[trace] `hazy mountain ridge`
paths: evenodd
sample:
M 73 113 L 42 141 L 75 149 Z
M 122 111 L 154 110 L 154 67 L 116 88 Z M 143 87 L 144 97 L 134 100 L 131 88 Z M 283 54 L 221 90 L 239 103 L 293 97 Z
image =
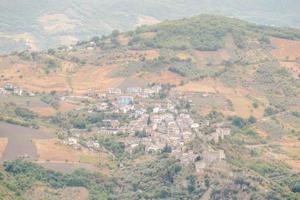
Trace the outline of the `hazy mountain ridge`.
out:
M 180 0 L 172 1 L 168 0 L 158 1 L 148 1 L 129 0 L 123 1 L 118 0 L 112 1 L 104 1 L 92 0 L 84 1 L 80 0 L 52 1 L 48 0 L 38 1 L 34 0 L 24 1 L 11 1 L 5 0 L 0 2 L 0 38 L 2 38 L 0 48 L 2 52 L 25 49 L 29 47 L 34 50 L 60 46 L 60 45 L 73 43 L 77 40 L 87 39 L 97 35 L 107 34 L 116 29 L 123 31 L 132 30 L 139 22 L 139 18 L 144 16 L 147 18 L 141 23 L 149 23 L 155 19 L 161 21 L 161 20 L 181 18 L 203 13 L 217 14 L 238 17 L 261 24 L 300 27 L 298 20 L 299 14 L 299 1 L 295 1 L 291 0 L 283 2 L 277 1 L 238 1 L 228 0 L 224 1 L 216 0 L 212 1 L 200 0 L 192 0 L 184 1 Z

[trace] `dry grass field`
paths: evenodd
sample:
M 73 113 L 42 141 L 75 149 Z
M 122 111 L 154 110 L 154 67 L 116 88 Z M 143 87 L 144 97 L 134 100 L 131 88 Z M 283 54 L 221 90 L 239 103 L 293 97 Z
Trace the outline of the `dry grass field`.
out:
M 87 163 L 95 162 L 94 160 L 100 159 L 99 155 L 94 154 L 91 152 L 80 150 L 76 150 L 68 146 L 63 144 L 61 140 L 55 139 L 51 139 L 49 140 L 33 140 L 34 143 L 37 149 L 38 159 L 40 161 L 59 161 L 75 163 L 79 163 L 82 161 L 82 157 L 87 157 L 87 158 L 83 160 Z
M 295 62 L 280 62 L 280 65 L 290 72 L 291 75 L 292 73 L 292 76 L 296 79 L 300 77 L 300 64 L 299 64 Z
M 84 93 L 89 89 L 91 89 L 101 91 L 105 91 L 108 89 L 106 88 L 114 87 L 118 87 L 118 85 L 122 82 L 124 78 L 112 78 L 108 77 L 108 74 L 118 66 L 106 66 L 102 67 L 90 66 L 84 66 L 86 67 L 82 68 L 75 73 L 71 81 L 72 88 L 75 93 Z
M 56 189 L 50 188 L 46 186 L 37 184 L 28 191 L 27 191 L 25 195 L 28 199 L 35 200 L 62 200 L 88 200 L 89 194 L 88 190 L 86 188 L 80 187 L 68 187 L 61 189 Z
M 163 84 L 167 84 L 167 83 L 176 85 L 180 84 L 180 83 L 183 79 L 182 77 L 174 73 L 167 71 L 162 71 L 164 72 L 154 73 L 146 73 L 142 74 L 141 78 L 148 83 L 154 83 Z
M 148 60 L 152 60 L 158 58 L 160 56 L 160 52 L 158 50 L 152 49 L 154 50 L 145 50 L 140 52 L 145 56 L 145 58 Z
M 217 80 L 207 79 L 201 80 L 203 81 L 190 82 L 182 86 L 176 88 L 177 91 L 187 93 L 209 93 L 218 95 L 226 98 L 231 102 L 234 109 L 233 111 L 222 109 L 223 113 L 229 115 L 236 115 L 247 118 L 252 115 L 258 118 L 263 117 L 264 109 L 267 104 L 268 102 L 262 95 L 258 94 L 254 91 L 250 91 L 243 88 L 233 88 L 225 85 L 221 82 Z M 265 106 L 261 106 L 255 109 L 254 109 L 252 105 L 253 101 L 252 102 L 251 98 L 256 99 L 262 102 Z

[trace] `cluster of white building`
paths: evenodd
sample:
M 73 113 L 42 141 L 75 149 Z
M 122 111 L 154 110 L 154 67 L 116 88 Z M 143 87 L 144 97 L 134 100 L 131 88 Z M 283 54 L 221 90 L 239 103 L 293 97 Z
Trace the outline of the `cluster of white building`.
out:
M 216 125 L 212 126 L 207 119 L 200 122 L 195 121 L 189 112 L 183 109 L 178 109 L 176 99 L 168 98 L 162 101 L 158 100 L 142 100 L 146 97 L 150 97 L 154 94 L 158 94 L 163 87 L 157 85 L 152 87 L 143 89 L 139 87 L 130 87 L 123 91 L 119 88 L 110 88 L 106 94 L 101 95 L 102 101 L 99 102 L 99 94 L 98 101 L 89 112 L 103 112 L 125 114 L 130 117 L 131 121 L 126 124 L 122 124 L 116 119 L 106 119 L 102 121 L 102 127 L 98 127 L 96 133 L 102 135 L 111 135 L 121 133 L 129 134 L 124 141 L 127 152 L 132 153 L 143 144 L 147 153 L 158 153 L 162 151 L 166 145 L 172 149 L 171 154 L 182 162 L 182 164 L 187 165 L 191 163 L 195 164 L 196 168 L 199 172 L 212 164 L 225 158 L 224 150 L 214 150 L 210 149 L 199 154 L 195 154 L 192 150 L 186 150 L 186 144 L 192 142 L 195 137 L 202 137 L 204 142 L 213 142 L 218 143 L 226 137 L 230 135 L 231 130 L 222 125 Z M 96 150 L 100 150 L 100 144 L 92 140 L 88 140 L 84 142 L 84 146 Z M 71 138 L 66 139 L 65 143 L 76 148 L 79 147 L 78 138 Z M 209 134 L 202 134 L 202 127 L 215 127 L 215 131 Z M 142 132 L 142 135 L 137 136 L 136 132 Z M 150 106 L 152 108 L 150 111 L 145 108 Z
M 35 96 L 35 94 L 34 93 L 27 90 L 22 89 L 22 88 L 15 85 L 11 83 L 7 83 L 2 87 L 0 87 L 0 95 L 11 95 L 9 94 L 20 96 Z

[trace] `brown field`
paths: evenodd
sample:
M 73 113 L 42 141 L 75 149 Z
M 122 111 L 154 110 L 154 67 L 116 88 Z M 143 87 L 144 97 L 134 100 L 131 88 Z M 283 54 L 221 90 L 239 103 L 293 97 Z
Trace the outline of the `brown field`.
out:
M 251 115 L 256 116 L 254 117 L 261 118 L 263 115 L 265 106 L 260 106 L 256 109 L 253 108 L 251 99 L 249 99 L 249 95 L 255 99 L 257 99 L 267 105 L 267 100 L 261 95 L 257 94 L 253 91 L 249 91 L 245 89 L 241 88 L 232 88 L 225 85 L 221 82 L 217 80 L 207 79 L 204 80 L 195 82 L 191 82 L 183 86 L 176 88 L 177 91 L 184 92 L 194 92 L 213 93 L 226 98 L 233 104 L 234 111 L 227 110 L 221 109 L 227 115 L 236 115 L 247 118 Z
M 70 111 L 79 107 L 78 105 L 72 104 L 67 102 L 61 101 L 60 101 L 58 110 L 61 112 L 66 112 Z
M 45 92 L 55 91 L 59 91 L 57 92 L 70 90 L 70 88 L 68 84 L 64 75 L 58 75 L 54 73 L 46 74 L 45 73 L 40 71 L 42 69 L 28 63 L 23 63 L 21 62 L 17 64 L 16 63 L 9 65 L 9 67 L 2 68 L 0 75 L 2 75 L 6 78 L 10 80 L 8 81 L 17 85 L 21 85 L 22 87 L 31 91 L 40 92 L 47 91 Z M 5 84 L 3 83 L 5 82 L 0 80 L 0 84 Z M 5 62 L 0 64 L 4 65 L 9 62 Z M 19 76 L 22 75 L 21 77 Z
M 4 151 L 6 148 L 8 142 L 8 138 L 0 138 L 0 160 L 2 156 Z
M 286 59 L 290 60 L 294 60 L 298 57 L 300 57 L 300 41 L 296 41 L 284 39 L 274 38 L 272 40 L 272 44 L 275 48 L 276 49 L 272 50 L 272 55 L 278 59 L 282 60 L 286 60 Z
M 37 163 L 45 168 L 57 171 L 64 173 L 69 173 L 79 168 L 87 169 L 93 171 L 101 171 L 102 173 L 109 174 L 111 173 L 111 169 L 108 166 L 112 164 L 109 154 L 102 152 L 93 152 L 86 149 L 76 150 L 68 146 L 63 144 L 60 140 L 56 139 L 44 140 L 32 140 L 37 149 Z M 103 167 L 98 168 L 99 164 Z
M 50 107 L 31 107 L 30 110 L 36 113 L 41 116 L 46 117 L 54 116 L 56 114 L 56 110 L 54 108 Z
M 37 159 L 37 150 L 35 146 L 32 141 L 34 139 L 45 139 L 54 138 L 55 136 L 53 134 L 34 129 L 23 127 L 2 122 L 0 122 L 0 137 L 3 138 L 8 138 L 8 141 L 2 154 L 1 161 L 6 161 L 13 160 L 25 155 L 29 157 L 29 159 L 33 160 Z
M 202 80 L 204 81 L 190 82 L 182 86 L 176 88 L 177 91 L 184 92 L 195 92 L 212 93 L 216 93 L 216 91 L 213 86 L 211 82 L 207 80 Z
M 146 59 L 151 60 L 158 58 L 160 56 L 160 52 L 157 50 L 144 50 L 146 51 L 142 51 L 142 52 L 145 56 Z
M 283 151 L 285 151 L 288 156 L 296 158 L 300 160 L 300 140 L 297 140 L 297 138 L 288 138 L 286 137 L 272 143 L 280 145 Z
M 87 200 L 89 196 L 89 193 L 87 189 L 82 187 L 68 187 L 61 189 L 55 189 L 51 188 L 41 185 L 35 185 L 35 186 L 30 189 L 30 190 L 26 192 L 25 196 L 29 199 L 34 200 L 48 199 L 55 200 Z
M 93 164 L 101 159 L 104 155 L 98 154 L 93 153 L 86 150 L 76 150 L 68 146 L 63 144 L 60 140 L 56 139 L 52 139 L 48 140 L 32 140 L 35 145 L 37 149 L 38 159 L 40 161 L 59 161 L 75 163 L 79 163 L 83 161 L 83 163 L 93 163 Z
M 111 78 L 107 76 L 111 71 L 115 69 L 116 66 L 106 66 L 102 67 L 90 66 L 84 66 L 86 67 L 82 68 L 75 73 L 72 79 L 71 84 L 74 92 L 77 93 L 84 93 L 89 89 L 104 91 L 111 87 L 118 87 L 118 85 L 122 82 L 124 78 Z
M 154 73 L 147 73 L 143 74 L 141 78 L 148 83 L 155 83 L 166 84 L 168 83 L 176 85 L 180 84 L 180 83 L 183 79 L 182 77 L 172 72 L 166 71 L 162 71 L 164 72 Z

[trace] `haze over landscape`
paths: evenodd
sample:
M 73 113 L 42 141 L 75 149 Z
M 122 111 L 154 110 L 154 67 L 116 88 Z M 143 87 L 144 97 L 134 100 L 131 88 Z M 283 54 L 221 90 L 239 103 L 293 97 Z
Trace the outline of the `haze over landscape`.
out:
M 42 50 L 59 46 L 73 44 L 80 40 L 87 40 L 94 36 L 108 35 L 114 28 L 123 31 L 133 30 L 136 27 L 145 24 L 153 24 L 168 19 L 176 19 L 205 13 L 236 17 L 260 24 L 281 26 L 300 27 L 299 17 L 300 7 L 300 2 L 296 0 L 208 0 L 164 0 L 160 1 L 144 0 L 116 0 L 112 1 L 108 0 L 66 0 L 62 1 L 54 0 L 2 0 L 0 3 L 0 53 L 4 53 L 31 48 L 33 50 Z
M 180 199 L 199 200 L 300 200 L 300 3 L 295 0 L 164 0 L 160 1 L 140 0 L 0 0 L 0 200 L 120 200 L 158 199 L 176 200 Z

